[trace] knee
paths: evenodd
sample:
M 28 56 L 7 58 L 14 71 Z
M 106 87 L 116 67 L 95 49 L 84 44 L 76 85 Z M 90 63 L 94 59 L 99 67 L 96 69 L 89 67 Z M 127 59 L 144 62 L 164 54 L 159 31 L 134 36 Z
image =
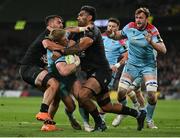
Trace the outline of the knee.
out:
M 149 82 L 151 83 L 147 83 L 146 86 L 146 90 L 148 94 L 147 98 L 148 102 L 148 103 L 152 104 L 156 104 L 157 100 L 157 95 L 156 94 L 157 88 L 158 86 L 156 82 Z
M 118 100 L 120 100 L 126 97 L 127 91 L 127 89 L 120 86 L 118 89 Z

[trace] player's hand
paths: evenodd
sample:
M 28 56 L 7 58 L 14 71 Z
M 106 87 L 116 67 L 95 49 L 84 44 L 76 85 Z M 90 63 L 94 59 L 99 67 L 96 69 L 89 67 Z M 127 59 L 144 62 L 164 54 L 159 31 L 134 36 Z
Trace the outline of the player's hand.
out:
M 147 32 L 149 33 L 145 34 L 145 38 L 150 45 L 152 41 L 152 36 L 151 32 Z
M 109 38 L 114 38 L 115 36 L 115 31 L 110 30 L 106 30 L 106 32 L 105 32 Z
M 114 65 L 112 65 L 111 68 L 112 72 L 116 73 L 117 71 L 118 73 L 118 68 Z
M 83 27 L 79 27 L 79 32 L 91 31 L 92 30 L 94 26 L 91 24 L 90 25 Z
M 74 56 L 74 61 L 75 59 L 74 63 L 76 66 L 76 67 L 80 65 L 80 60 L 79 56 L 75 55 Z

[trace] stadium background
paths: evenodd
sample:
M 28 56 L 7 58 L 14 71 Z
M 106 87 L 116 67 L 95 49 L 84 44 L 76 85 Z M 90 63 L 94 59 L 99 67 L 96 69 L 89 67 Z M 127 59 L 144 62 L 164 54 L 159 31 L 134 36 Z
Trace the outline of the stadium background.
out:
M 44 17 L 51 14 L 58 14 L 62 16 L 64 20 L 65 25 L 76 25 L 75 21 L 80 8 L 83 5 L 90 5 L 94 6 L 97 10 L 98 15 L 97 19 L 99 19 L 98 24 L 103 33 L 103 31 L 105 28 L 105 21 L 110 17 L 114 17 L 118 18 L 121 22 L 121 27 L 122 27 L 129 22 L 134 20 L 134 13 L 135 9 L 141 6 L 147 6 L 150 10 L 152 15 L 150 19 L 154 25 L 158 28 L 165 43 L 167 47 L 168 52 L 165 56 L 159 55 L 158 58 L 158 68 L 159 86 L 160 98 L 172 99 L 180 98 L 180 56 L 179 58 L 180 45 L 179 47 L 180 41 L 179 37 L 180 35 L 180 1 L 174 0 L 158 0 L 154 1 L 150 0 L 100 0 L 93 1 L 87 0 L 56 0 L 46 1 L 40 0 L 36 1 L 12 0 L 1 0 L 0 3 L 0 72 L 0 95 L 5 97 L 10 96 L 28 96 L 41 95 L 41 93 L 36 90 L 22 81 L 18 73 L 18 63 L 24 54 L 27 48 L 39 33 L 45 28 L 44 21 Z

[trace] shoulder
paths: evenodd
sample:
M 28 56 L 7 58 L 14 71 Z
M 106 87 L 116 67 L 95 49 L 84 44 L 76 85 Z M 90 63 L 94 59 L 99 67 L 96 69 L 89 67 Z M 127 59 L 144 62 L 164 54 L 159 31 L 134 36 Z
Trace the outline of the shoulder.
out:
M 137 28 L 137 26 L 135 22 L 131 22 L 127 24 L 127 27 L 130 28 Z
M 152 35 L 155 36 L 159 35 L 159 32 L 157 28 L 153 25 L 148 23 L 146 30 L 149 32 L 151 32 Z

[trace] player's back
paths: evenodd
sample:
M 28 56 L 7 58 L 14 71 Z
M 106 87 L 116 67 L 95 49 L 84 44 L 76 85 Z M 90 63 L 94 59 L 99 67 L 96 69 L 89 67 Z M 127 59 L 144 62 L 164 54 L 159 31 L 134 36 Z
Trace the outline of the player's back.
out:
M 49 34 L 49 31 L 48 30 L 44 30 L 46 31 L 42 32 L 30 46 L 26 52 L 25 56 L 23 58 L 20 62 L 22 65 L 37 65 L 41 67 L 44 67 L 45 65 L 43 59 L 45 55 L 46 57 L 46 49 L 43 47 L 42 42 L 45 37 L 45 36 Z

